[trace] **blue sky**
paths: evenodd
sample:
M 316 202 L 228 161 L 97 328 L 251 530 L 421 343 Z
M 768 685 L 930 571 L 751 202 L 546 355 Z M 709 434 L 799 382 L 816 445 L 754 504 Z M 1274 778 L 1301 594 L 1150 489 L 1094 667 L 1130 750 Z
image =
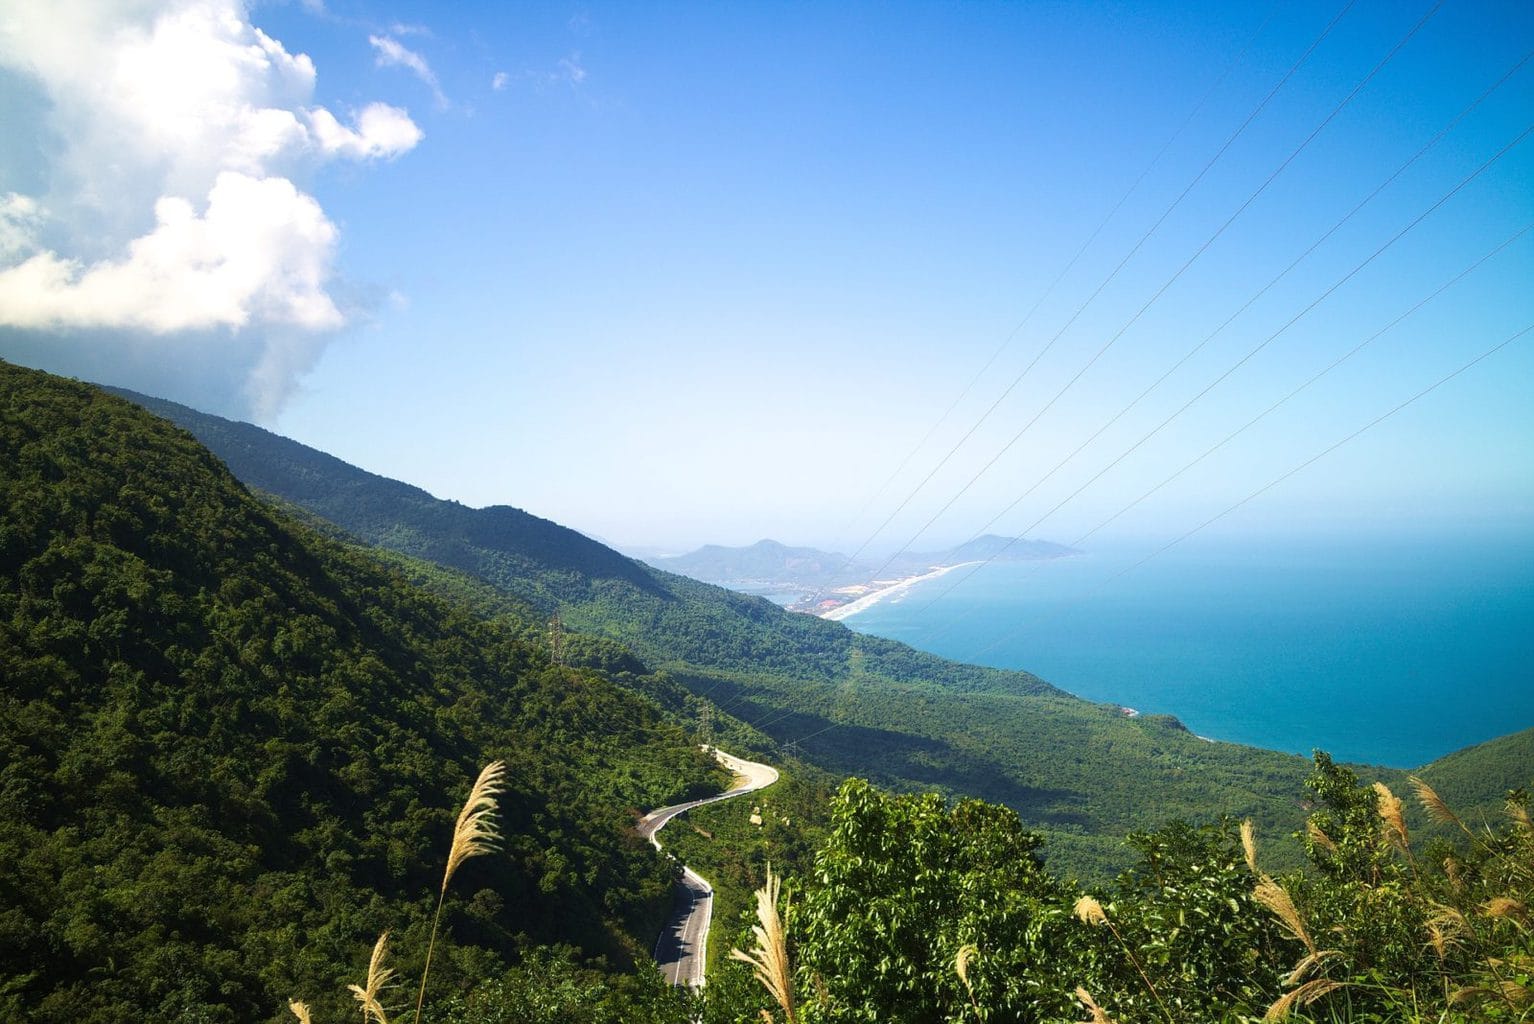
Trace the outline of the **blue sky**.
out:
M 624 545 L 667 549 L 772 538 L 835 548 L 944 547 L 989 527 L 1068 542 L 1080 537 L 1534 221 L 1534 138 L 1524 140 L 1286 331 L 1279 329 L 1534 122 L 1534 62 L 1524 65 L 1322 245 L 1070 462 L 1046 474 L 1252 297 L 1534 48 L 1534 10 L 1526 3 L 1445 3 L 1155 303 L 1127 323 L 1433 6 L 1359 0 L 1109 283 L 1087 301 L 1338 13 L 1337 3 L 1245 4 L 254 4 L 204 0 L 145 5 L 68 1 L 47 12 L 0 9 L 0 106 L 9 138 L 0 159 L 0 356 L 249 418 L 355 463 L 470 504 L 509 503 Z M 1210 528 L 1228 534 L 1529 530 L 1534 507 L 1534 334 L 1525 337 Z M 1534 321 L 1534 232 L 1530 232 L 1099 536 L 1165 540 L 1217 514 Z M 1259 343 L 1277 334 L 1257 356 L 1073 498 L 1066 499 Z M 1077 383 L 1060 390 L 1117 334 Z

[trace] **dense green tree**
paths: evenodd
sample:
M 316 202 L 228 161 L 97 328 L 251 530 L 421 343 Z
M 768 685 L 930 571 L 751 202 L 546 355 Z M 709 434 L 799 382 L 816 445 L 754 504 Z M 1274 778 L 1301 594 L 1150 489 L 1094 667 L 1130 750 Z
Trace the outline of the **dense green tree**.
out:
M 140 1020 L 249 1021 L 282 1017 L 288 997 L 305 996 L 329 1017 L 348 1005 L 344 981 L 355 980 L 379 931 L 393 929 L 403 969 L 418 966 L 455 807 L 481 764 L 498 757 L 508 763 L 501 853 L 466 864 L 447 900 L 448 954 L 432 975 L 439 993 L 499 974 L 537 943 L 561 942 L 619 965 L 642 957 L 669 902 L 674 869 L 635 835 L 632 809 L 677 799 L 717 778 L 711 765 L 656 706 L 585 668 L 556 665 L 504 611 L 495 618 L 421 590 L 367 556 L 320 537 L 255 499 L 198 443 L 179 429 L 94 389 L 0 363 L 0 912 L 0 999 L 24 1020 L 86 1024 Z
M 833 807 L 830 832 L 815 858 L 812 878 L 788 915 L 807 1019 L 846 1022 L 934 1022 L 966 1019 L 982 1005 L 991 1019 L 1048 1021 L 1067 1011 L 1073 979 L 1060 969 L 1064 961 L 1033 956 L 1036 950 L 1070 947 L 1075 929 L 1063 885 L 1047 874 L 1034 854 L 1039 844 L 1010 809 L 971 800 L 948 806 L 936 795 L 903 797 L 885 794 L 856 779 L 843 785 Z M 968 946 L 966 981 L 961 980 L 955 963 Z

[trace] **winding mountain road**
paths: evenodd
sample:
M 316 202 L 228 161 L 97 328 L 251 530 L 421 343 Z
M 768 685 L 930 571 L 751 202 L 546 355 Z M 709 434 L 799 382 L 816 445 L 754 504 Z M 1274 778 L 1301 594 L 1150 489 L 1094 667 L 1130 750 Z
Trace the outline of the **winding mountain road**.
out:
M 695 987 L 703 986 L 708 934 L 712 912 L 713 892 L 711 884 L 685 865 L 678 885 L 672 914 L 657 941 L 653 954 L 670 985 Z M 696 807 L 740 796 L 765 788 L 778 780 L 779 772 L 768 765 L 745 760 L 711 747 L 716 760 L 736 774 L 735 784 L 723 794 L 656 809 L 645 815 L 638 824 L 639 831 L 658 850 L 662 849 L 656 834 L 673 818 Z

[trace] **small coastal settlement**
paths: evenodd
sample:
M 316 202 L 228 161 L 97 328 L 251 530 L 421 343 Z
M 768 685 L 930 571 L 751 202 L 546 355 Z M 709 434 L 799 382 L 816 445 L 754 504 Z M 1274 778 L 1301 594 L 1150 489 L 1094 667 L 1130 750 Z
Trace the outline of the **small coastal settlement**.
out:
M 790 608 L 796 611 L 805 611 L 833 621 L 840 621 L 885 599 L 902 595 L 918 584 L 938 578 L 956 569 L 977 564 L 977 562 L 960 562 L 955 564 L 930 566 L 927 571 L 892 579 L 874 580 L 866 584 L 854 584 L 832 590 L 809 608 Z

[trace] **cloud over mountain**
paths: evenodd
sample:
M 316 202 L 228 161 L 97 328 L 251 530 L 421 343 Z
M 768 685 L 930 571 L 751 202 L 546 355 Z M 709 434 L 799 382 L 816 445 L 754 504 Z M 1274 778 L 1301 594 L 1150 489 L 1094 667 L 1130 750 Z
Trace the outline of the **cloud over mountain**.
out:
M 326 162 L 391 160 L 418 145 L 423 133 L 405 111 L 377 101 L 339 115 L 314 102 L 317 72 L 313 61 L 255 27 L 239 0 L 179 0 L 170 4 L 63 0 L 47 5 L 14 5 L 0 22 L 0 68 L 38 93 L 39 186 L 27 194 L 0 187 L 0 327 L 23 353 L 49 350 L 68 361 L 70 346 L 117 346 L 150 377 L 193 339 L 214 348 L 223 372 L 240 378 L 249 412 L 273 412 L 349 317 L 331 293 L 338 229 L 302 183 Z

